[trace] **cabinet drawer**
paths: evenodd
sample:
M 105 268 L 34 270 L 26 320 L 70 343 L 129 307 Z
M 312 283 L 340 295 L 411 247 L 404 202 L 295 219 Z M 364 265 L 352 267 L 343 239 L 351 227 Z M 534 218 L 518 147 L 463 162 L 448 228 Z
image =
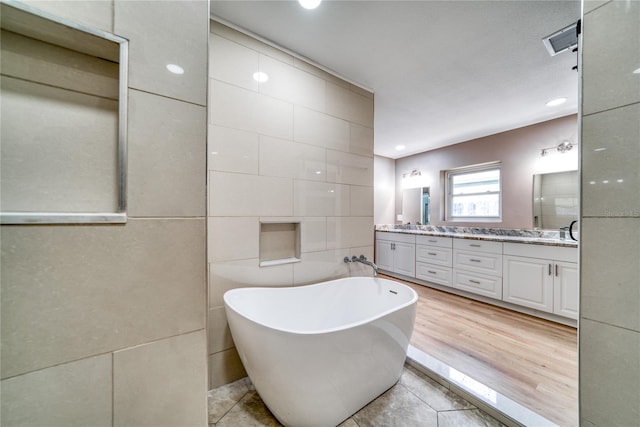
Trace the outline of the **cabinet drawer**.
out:
M 376 231 L 375 236 L 377 240 L 381 240 L 397 242 L 411 243 L 415 243 L 415 235 L 406 233 L 402 233 L 386 232 Z
M 451 267 L 452 263 L 452 249 L 430 246 L 420 245 L 416 245 L 416 261 L 424 262 L 429 263 L 436 264 L 444 266 Z
M 453 272 L 453 287 L 477 294 L 486 296 L 497 299 L 502 299 L 502 279 L 499 277 L 472 273 L 454 269 Z
M 502 255 L 490 253 L 465 251 L 456 249 L 453 253 L 453 267 L 479 273 L 492 275 L 502 277 Z
M 416 235 L 416 244 L 441 247 L 448 248 L 452 248 L 453 243 L 453 239 L 450 237 L 431 236 L 425 235 Z
M 488 241 L 482 240 L 460 239 L 455 238 L 453 242 L 453 248 L 456 249 L 485 252 L 498 254 L 502 254 L 502 242 Z
M 421 262 L 416 262 L 416 278 L 427 281 L 447 286 L 451 286 L 452 269 L 425 263 Z

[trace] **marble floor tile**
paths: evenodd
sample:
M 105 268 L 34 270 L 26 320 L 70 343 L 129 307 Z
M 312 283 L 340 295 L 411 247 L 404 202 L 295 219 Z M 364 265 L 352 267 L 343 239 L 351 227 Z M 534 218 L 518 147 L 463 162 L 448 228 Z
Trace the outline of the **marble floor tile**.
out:
M 282 426 L 271 413 L 261 399 L 256 391 L 249 391 L 221 420 L 214 425 L 217 427 L 275 427 Z
M 437 412 L 430 407 L 418 398 L 405 387 L 401 385 L 396 385 L 354 415 L 353 418 L 360 427 L 377 427 L 381 426 L 390 427 L 437 427 Z
M 215 424 L 241 400 L 253 387 L 249 379 L 248 378 L 244 378 L 232 383 L 219 387 L 208 392 L 208 420 L 209 424 Z
M 503 427 L 504 425 L 484 412 L 478 409 L 467 409 L 465 410 L 443 411 L 438 412 L 438 427 L 452 427 L 475 426 L 498 427 Z
M 401 378 L 397 384 L 342 423 L 337 427 L 410 427 L 414 426 L 425 427 L 502 427 L 502 424 L 464 399 L 429 378 L 409 365 L 406 365 Z M 209 391 L 209 427 L 268 427 L 281 426 L 262 401 L 248 377 Z

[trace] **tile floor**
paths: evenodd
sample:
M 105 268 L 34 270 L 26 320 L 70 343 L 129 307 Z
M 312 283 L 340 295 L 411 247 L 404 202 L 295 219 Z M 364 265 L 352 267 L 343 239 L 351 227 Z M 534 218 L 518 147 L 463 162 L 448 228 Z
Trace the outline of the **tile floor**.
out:
M 338 427 L 418 427 L 486 426 L 505 426 L 487 414 L 409 365 L 405 365 L 404 371 L 398 383 L 344 422 Z M 233 383 L 208 391 L 209 427 L 244 427 L 281 426 L 265 406 L 248 378 L 244 378 Z

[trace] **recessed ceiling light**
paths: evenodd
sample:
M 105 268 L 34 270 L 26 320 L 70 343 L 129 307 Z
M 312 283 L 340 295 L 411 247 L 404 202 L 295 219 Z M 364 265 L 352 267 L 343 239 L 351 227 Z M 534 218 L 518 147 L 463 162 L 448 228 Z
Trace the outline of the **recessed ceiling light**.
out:
M 318 7 L 321 2 L 321 0 L 298 0 L 298 1 L 303 8 L 308 9 L 314 9 Z
M 566 102 L 568 98 L 562 97 L 561 98 L 557 98 L 549 101 L 544 105 L 549 106 L 557 106 L 562 104 Z
M 405 149 L 406 148 L 405 145 L 397 145 L 396 147 L 395 145 L 395 150 L 400 151 Z
M 178 65 L 174 64 L 167 64 L 166 67 L 169 72 L 176 74 L 184 74 L 184 69 Z
M 268 81 L 269 78 L 267 74 L 263 72 L 259 71 L 253 74 L 253 79 L 260 83 L 264 83 L 264 82 Z

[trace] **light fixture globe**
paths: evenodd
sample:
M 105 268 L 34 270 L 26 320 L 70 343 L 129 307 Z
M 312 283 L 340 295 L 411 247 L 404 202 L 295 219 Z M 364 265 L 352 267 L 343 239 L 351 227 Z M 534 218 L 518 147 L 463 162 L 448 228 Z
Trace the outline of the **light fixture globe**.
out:
M 321 1 L 322 0 L 298 0 L 298 1 L 303 8 L 311 10 L 316 8 L 320 5 Z

